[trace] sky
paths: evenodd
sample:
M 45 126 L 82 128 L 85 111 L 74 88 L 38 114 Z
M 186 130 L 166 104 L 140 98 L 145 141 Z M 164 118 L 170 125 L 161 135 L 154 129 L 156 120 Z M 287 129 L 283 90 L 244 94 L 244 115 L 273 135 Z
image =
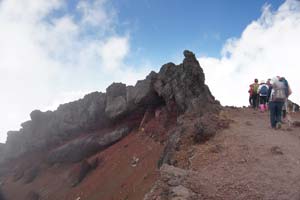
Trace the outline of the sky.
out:
M 29 119 L 29 115 L 32 110 L 39 109 L 43 111 L 56 109 L 58 105 L 81 98 L 86 94 L 95 91 L 102 91 L 113 82 L 121 82 L 132 85 L 149 74 L 151 70 L 158 71 L 163 64 L 168 62 L 181 63 L 183 58 L 182 51 L 188 49 L 195 53 L 205 73 L 206 81 L 215 97 L 224 105 L 244 106 L 248 104 L 248 87 L 255 77 L 262 81 L 278 75 L 287 77 L 293 91 L 290 98 L 300 104 L 299 64 L 300 40 L 300 0 L 260 0 L 252 1 L 230 0 L 184 0 L 49 0 L 45 1 L 31 0 L 0 0 L 0 111 L 0 142 L 5 142 L 7 130 L 18 130 L 21 123 Z

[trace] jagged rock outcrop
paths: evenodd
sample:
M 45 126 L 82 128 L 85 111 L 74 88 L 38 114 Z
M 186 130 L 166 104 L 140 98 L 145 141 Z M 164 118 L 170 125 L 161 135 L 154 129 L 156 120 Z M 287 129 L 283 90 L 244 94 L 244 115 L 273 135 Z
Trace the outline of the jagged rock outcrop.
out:
M 18 131 L 9 131 L 7 135 L 7 140 L 4 151 L 5 157 L 13 158 L 23 154 L 23 153 L 39 149 L 45 148 L 54 144 L 55 145 L 62 143 L 76 136 L 81 131 L 85 131 L 92 130 L 98 127 L 105 125 L 107 121 L 104 111 L 106 99 L 106 95 L 103 93 L 95 92 L 85 96 L 83 99 L 59 106 L 57 110 L 53 112 L 51 111 L 43 112 L 36 110 L 30 114 L 31 120 L 21 124 L 22 128 Z
M 90 154 L 85 152 L 83 156 L 75 150 L 90 145 L 91 149 L 85 148 L 86 152 L 93 152 L 100 149 L 99 145 L 90 141 L 93 140 L 98 141 L 99 137 L 89 135 L 94 130 L 109 127 L 119 121 L 135 113 L 139 113 L 142 117 L 146 110 L 150 107 L 154 107 L 166 105 L 167 109 L 177 112 L 178 116 L 186 112 L 195 113 L 198 115 L 208 112 L 218 112 L 220 108 L 219 102 L 214 99 L 205 83 L 205 76 L 195 56 L 192 52 L 186 50 L 184 53 L 185 58 L 182 64 L 178 65 L 172 63 L 164 64 L 158 73 L 152 72 L 147 76 L 145 80 L 138 81 L 135 86 L 127 86 L 121 83 L 114 83 L 107 88 L 106 93 L 96 92 L 87 95 L 82 99 L 59 106 L 57 110 L 44 112 L 36 110 L 30 114 L 31 120 L 23 123 L 22 128 L 18 131 L 12 131 L 8 132 L 7 141 L 5 145 L 4 152 L 6 158 L 15 158 L 27 152 L 43 149 L 47 149 L 62 146 L 53 151 L 50 157 L 59 162 L 63 161 L 62 157 L 70 157 L 71 160 L 77 161 Z M 88 136 L 79 139 L 72 140 L 84 131 Z M 72 153 L 73 151 L 79 154 L 79 158 Z M 59 156 L 60 153 L 65 156 Z
M 217 109 L 218 102 L 216 102 L 214 98 L 211 94 L 209 88 L 204 84 L 205 80 L 203 71 L 195 56 L 192 52 L 186 50 L 184 53 L 185 58 L 182 64 L 177 66 L 172 63 L 170 63 L 163 65 L 157 77 L 157 80 L 154 85 L 155 89 L 159 96 L 162 96 L 168 106 L 175 102 L 177 110 L 181 113 L 186 111 L 191 112 L 195 112 L 204 113 L 206 110 Z

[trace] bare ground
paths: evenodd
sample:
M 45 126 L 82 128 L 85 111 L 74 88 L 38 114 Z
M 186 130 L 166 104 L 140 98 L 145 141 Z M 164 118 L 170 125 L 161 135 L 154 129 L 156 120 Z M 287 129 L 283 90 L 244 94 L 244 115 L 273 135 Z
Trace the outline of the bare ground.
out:
M 222 114 L 233 121 L 228 129 L 219 131 L 213 138 L 202 144 L 189 146 L 184 151 L 185 158 L 180 161 L 188 173 L 184 187 L 173 187 L 173 191 L 186 194 L 189 189 L 198 197 L 193 199 L 228 200 L 300 200 L 300 127 L 288 127 L 285 123 L 281 130 L 274 130 L 270 128 L 268 114 L 250 109 L 239 109 L 227 108 Z M 167 129 L 162 128 L 163 121 L 155 119 L 147 123 L 143 133 L 135 131 L 125 138 L 104 151 L 94 155 L 90 159 L 96 157 L 100 158 L 100 164 L 94 171 L 90 172 L 80 184 L 73 188 L 69 186 L 67 175 L 73 165 L 43 166 L 37 178 L 31 183 L 25 184 L 20 181 L 13 181 L 12 176 L 8 176 L 1 180 L 1 186 L 6 199 L 21 200 L 31 191 L 37 192 L 41 199 L 57 200 L 64 199 L 76 200 L 80 199 L 95 200 L 141 200 L 158 178 L 157 162 L 162 152 L 164 145 L 155 138 L 158 133 L 163 137 Z M 290 115 L 293 120 L 300 121 L 300 113 Z M 136 166 L 131 165 L 134 157 L 139 158 Z M 173 181 L 174 185 L 181 183 Z M 170 198 L 159 198 L 165 200 Z M 186 199 L 182 197 L 177 199 Z
M 277 200 L 300 200 L 300 128 L 294 127 L 289 127 L 287 123 L 279 130 L 270 129 L 268 113 L 263 113 L 249 109 L 228 109 L 224 112 L 228 117 L 234 120 L 229 129 L 224 130 L 207 142 L 203 144 L 193 146 L 193 155 L 190 159 L 190 170 L 194 171 L 214 189 L 215 193 L 211 199 L 230 199 Z M 290 114 L 292 120 L 300 120 L 300 114 Z
M 150 137 L 144 137 L 137 132 L 134 132 L 116 144 L 90 158 L 98 157 L 99 161 L 99 165 L 96 170 L 92 171 L 78 186 L 72 188 L 68 182 L 67 176 L 73 165 L 55 165 L 51 167 L 46 166 L 33 183 L 25 184 L 21 181 L 14 181 L 11 176 L 3 180 L 2 185 L 3 192 L 6 200 L 20 200 L 24 199 L 30 190 L 36 192 L 40 195 L 40 199 L 49 200 L 73 200 L 80 199 L 97 200 L 101 199 L 106 200 L 111 200 L 128 199 L 137 200 L 142 199 L 144 195 L 151 187 L 158 177 L 157 166 L 157 161 L 162 150 L 163 146 L 158 142 L 153 141 Z M 139 158 L 135 166 L 132 163 L 133 157 Z

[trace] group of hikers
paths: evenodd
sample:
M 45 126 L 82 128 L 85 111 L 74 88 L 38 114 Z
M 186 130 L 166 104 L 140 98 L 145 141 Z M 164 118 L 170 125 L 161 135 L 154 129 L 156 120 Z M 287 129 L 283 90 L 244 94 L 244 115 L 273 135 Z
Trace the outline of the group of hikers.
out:
M 280 129 L 282 124 L 287 115 L 288 105 L 288 98 L 292 93 L 290 86 L 287 80 L 283 77 L 276 76 L 276 77 L 267 80 L 266 82 L 262 80 L 258 84 L 258 79 L 254 79 L 254 83 L 250 84 L 249 93 L 249 103 L 254 109 L 258 109 L 263 112 L 269 109 L 270 113 L 270 119 L 271 127 L 275 129 Z

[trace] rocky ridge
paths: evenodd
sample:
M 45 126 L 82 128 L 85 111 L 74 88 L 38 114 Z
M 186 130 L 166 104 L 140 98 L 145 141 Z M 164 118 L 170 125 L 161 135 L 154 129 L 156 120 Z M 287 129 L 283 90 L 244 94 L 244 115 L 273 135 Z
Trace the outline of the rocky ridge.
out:
M 6 144 L 0 146 L 0 154 L 3 153 L 3 163 L 9 162 L 12 167 L 21 157 L 26 161 L 12 168 L 0 168 L 0 174 L 11 174 L 14 178 L 10 184 L 16 187 L 14 182 L 20 180 L 35 184 L 35 179 L 44 176 L 42 172 L 52 166 L 56 169 L 66 165 L 72 166 L 69 174 L 75 174 L 68 178 L 71 185 L 77 187 L 87 174 L 93 169 L 97 168 L 92 161 L 86 161 L 92 158 L 98 159 L 98 154 L 111 146 L 117 146 L 124 137 L 128 138 L 134 132 L 146 136 L 163 147 L 154 155 L 159 168 L 163 166 L 161 173 L 171 165 L 184 169 L 188 168 L 189 162 L 190 146 L 196 143 L 201 143 L 216 134 L 218 130 L 228 127 L 229 121 L 220 117 L 221 106 L 214 98 L 205 82 L 205 76 L 201 67 L 195 56 L 192 52 L 185 50 L 183 63 L 178 65 L 171 63 L 164 64 L 158 73 L 153 71 L 143 80 L 138 81 L 135 86 L 127 86 L 121 83 L 113 83 L 106 89 L 106 93 L 96 92 L 91 93 L 76 101 L 61 105 L 54 111 L 43 112 L 36 110 L 30 114 L 31 120 L 21 124 L 22 128 L 18 131 L 9 131 Z M 139 160 L 136 156 L 132 156 L 134 168 L 138 165 Z M 177 188 L 178 190 L 186 192 L 185 188 Z M 34 157 L 35 152 L 39 152 L 38 157 Z M 9 184 L 5 188 L 8 192 Z M 37 194 L 43 198 L 43 194 Z M 22 184 L 17 187 L 22 188 Z
M 31 120 L 21 124 L 22 128 L 18 131 L 9 131 L 6 144 L 3 151 L 6 158 L 15 158 L 27 152 L 45 149 L 62 144 L 76 137 L 83 132 L 92 133 L 94 129 L 105 128 L 118 121 L 127 117 L 133 113 L 137 113 L 142 116 L 148 108 L 164 105 L 169 109 L 175 109 L 179 115 L 185 112 L 191 112 L 201 114 L 211 110 L 218 111 L 220 107 L 218 102 L 214 99 L 205 83 L 204 73 L 193 53 L 186 50 L 184 53 L 185 58 L 182 64 L 176 65 L 172 63 L 168 63 L 162 66 L 159 73 L 152 72 L 147 76 L 145 80 L 138 81 L 135 86 L 127 86 L 121 83 L 114 83 L 106 89 L 106 93 L 96 92 L 87 95 L 82 99 L 69 103 L 61 105 L 54 111 L 43 112 L 36 110 L 30 114 Z

